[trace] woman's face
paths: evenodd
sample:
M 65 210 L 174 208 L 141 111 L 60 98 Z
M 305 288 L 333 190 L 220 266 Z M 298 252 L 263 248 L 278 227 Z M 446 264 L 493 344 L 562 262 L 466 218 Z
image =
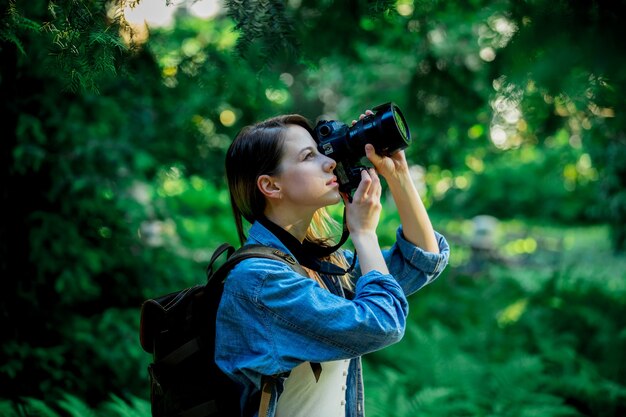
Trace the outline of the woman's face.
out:
M 282 159 L 279 168 L 279 174 L 273 176 L 281 188 L 281 202 L 297 207 L 308 208 L 316 210 L 322 207 L 338 203 L 341 198 L 338 189 L 337 179 L 333 172 L 336 165 L 334 160 L 318 152 L 316 143 L 306 129 L 297 125 L 290 125 L 287 130 L 285 139 Z

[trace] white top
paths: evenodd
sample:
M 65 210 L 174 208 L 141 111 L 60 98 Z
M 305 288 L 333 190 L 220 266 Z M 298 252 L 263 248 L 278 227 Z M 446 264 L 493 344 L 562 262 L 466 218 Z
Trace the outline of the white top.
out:
M 304 362 L 293 369 L 284 384 L 284 390 L 278 400 L 276 417 L 345 417 L 346 393 L 346 383 L 349 364 L 349 360 L 340 360 L 321 363 L 322 371 L 317 383 L 309 362 Z

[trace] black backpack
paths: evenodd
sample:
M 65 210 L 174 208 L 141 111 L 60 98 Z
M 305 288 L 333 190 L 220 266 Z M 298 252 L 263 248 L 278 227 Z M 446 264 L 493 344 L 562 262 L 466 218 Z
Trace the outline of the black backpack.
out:
M 234 247 L 226 243 L 215 250 L 207 268 L 207 282 L 155 298 L 144 301 L 141 308 L 140 339 L 142 348 L 153 355 L 153 361 L 148 367 L 150 383 L 150 398 L 153 417 L 237 417 L 241 415 L 239 389 L 214 363 L 215 344 L 215 323 L 217 310 L 223 290 L 223 283 L 230 270 L 241 260 L 253 257 L 263 257 L 279 260 L 288 264 L 297 272 L 307 275 L 293 257 L 273 248 L 260 245 L 246 245 L 235 251 Z M 253 404 L 246 404 L 245 414 L 259 410 L 259 402 L 268 400 L 269 385 L 265 383 L 261 397 Z M 226 252 L 226 261 L 214 271 L 214 263 Z

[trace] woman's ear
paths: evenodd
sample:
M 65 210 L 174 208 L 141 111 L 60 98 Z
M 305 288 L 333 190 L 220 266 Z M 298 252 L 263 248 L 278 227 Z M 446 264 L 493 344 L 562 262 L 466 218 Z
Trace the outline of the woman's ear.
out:
M 274 177 L 267 175 L 260 175 L 257 180 L 257 186 L 263 195 L 269 198 L 278 199 L 282 198 L 280 183 L 276 181 Z

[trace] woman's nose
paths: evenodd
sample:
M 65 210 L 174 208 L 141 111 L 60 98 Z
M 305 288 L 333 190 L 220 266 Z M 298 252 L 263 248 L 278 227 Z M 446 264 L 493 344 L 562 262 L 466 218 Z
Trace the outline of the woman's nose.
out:
M 333 171 L 335 169 L 336 165 L 336 161 L 330 157 L 324 156 L 325 159 L 324 164 L 324 169 L 329 172 Z

